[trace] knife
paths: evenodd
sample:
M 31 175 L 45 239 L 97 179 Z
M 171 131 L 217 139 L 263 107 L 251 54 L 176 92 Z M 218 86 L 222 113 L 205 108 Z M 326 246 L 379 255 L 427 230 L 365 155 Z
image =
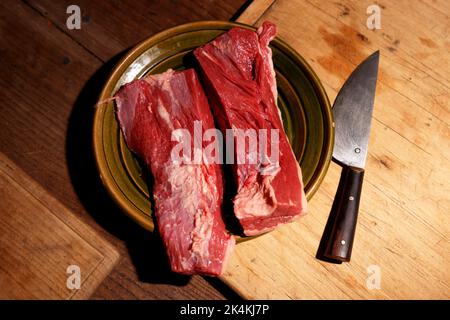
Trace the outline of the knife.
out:
M 366 159 L 368 151 L 368 144 L 378 72 L 379 58 L 379 50 L 371 55 L 356 68 L 344 84 L 337 96 L 332 109 L 335 126 L 335 139 L 332 159 L 343 167 L 341 174 L 338 191 L 334 200 L 332 212 L 334 216 L 329 227 L 325 229 L 322 239 L 324 243 L 324 249 L 323 256 L 333 262 L 346 262 L 350 261 L 356 227 Z

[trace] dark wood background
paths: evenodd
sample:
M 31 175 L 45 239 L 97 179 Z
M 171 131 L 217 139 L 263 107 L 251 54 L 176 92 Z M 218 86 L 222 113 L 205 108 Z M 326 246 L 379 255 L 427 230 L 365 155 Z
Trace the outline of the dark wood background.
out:
M 196 276 L 190 278 L 173 274 L 169 270 L 164 253 L 158 240 L 122 214 L 106 193 L 99 180 L 91 149 L 91 130 L 94 105 L 106 78 L 123 53 L 140 41 L 164 29 L 187 22 L 199 20 L 230 20 L 249 3 L 243 0 L 214 1 L 208 0 L 176 1 L 137 0 L 121 1 L 97 1 L 81 0 L 73 1 L 33 0 L 29 1 L 3 0 L 0 4 L 0 128 L 0 141 L 1 151 L 66 206 L 117 248 L 121 254 L 121 261 L 95 292 L 92 299 L 212 299 L 237 298 L 236 294 L 215 279 L 208 279 Z M 81 8 L 82 18 L 81 30 L 68 30 L 66 26 L 66 9 L 71 4 L 76 4 Z

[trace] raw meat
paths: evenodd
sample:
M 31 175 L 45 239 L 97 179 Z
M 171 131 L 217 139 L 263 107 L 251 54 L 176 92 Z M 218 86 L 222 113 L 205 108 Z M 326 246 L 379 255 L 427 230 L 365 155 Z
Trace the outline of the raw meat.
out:
M 222 169 L 219 164 L 208 164 L 201 160 L 199 164 L 185 163 L 173 160 L 171 153 L 178 141 L 172 141 L 172 133 L 177 129 L 187 129 L 192 137 L 194 129 L 194 121 L 201 121 L 202 131 L 214 127 L 214 122 L 206 97 L 195 72 L 191 69 L 186 71 L 176 72 L 170 70 L 165 73 L 134 81 L 123 86 L 116 95 L 117 111 L 118 119 L 128 147 L 146 163 L 154 178 L 153 193 L 157 223 L 173 271 L 185 274 L 219 275 L 223 270 L 228 256 L 234 245 L 234 238 L 227 233 L 222 218 L 223 178 Z
M 246 235 L 256 235 L 271 230 L 281 223 L 285 223 L 306 212 L 306 199 L 303 187 L 301 171 L 283 128 L 282 120 L 277 105 L 277 90 L 271 50 L 267 44 L 276 36 L 276 28 L 274 24 L 266 22 L 255 32 L 251 30 L 237 27 L 220 36 L 210 43 L 196 49 L 194 53 L 200 65 L 205 86 L 215 116 L 221 130 L 232 129 L 268 129 L 279 129 L 279 163 L 263 163 L 262 158 L 255 163 L 234 164 L 233 168 L 237 190 L 234 200 L 234 211 L 242 226 Z M 247 144 L 245 151 L 245 159 L 252 158 Z M 270 133 L 266 145 L 270 145 Z M 235 154 L 235 158 L 243 155 Z M 264 174 L 262 168 L 267 169 Z

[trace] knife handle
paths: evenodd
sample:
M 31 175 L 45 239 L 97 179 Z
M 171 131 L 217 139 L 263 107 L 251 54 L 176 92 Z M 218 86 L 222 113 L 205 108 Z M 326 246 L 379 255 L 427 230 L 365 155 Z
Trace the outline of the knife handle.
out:
M 324 254 L 325 258 L 346 262 L 350 261 L 355 233 L 361 193 L 364 174 L 364 170 L 359 168 L 349 167 L 345 166 L 342 170 L 339 185 L 342 189 L 337 194 L 334 201 L 337 202 L 332 206 L 336 208 L 336 216 L 329 235 L 325 235 L 326 243 Z

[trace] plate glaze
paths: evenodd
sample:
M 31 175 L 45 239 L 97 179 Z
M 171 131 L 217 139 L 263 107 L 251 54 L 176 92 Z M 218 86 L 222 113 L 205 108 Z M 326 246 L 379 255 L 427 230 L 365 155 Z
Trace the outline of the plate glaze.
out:
M 326 94 L 317 76 L 305 60 L 283 41 L 277 38 L 270 43 L 273 53 L 273 59 L 277 77 L 278 103 L 286 132 L 302 169 L 307 199 L 311 199 L 324 177 L 330 164 L 334 139 L 334 130 L 330 104 Z M 96 109 L 93 132 L 93 142 L 94 152 L 101 179 L 107 190 L 123 211 L 145 228 L 151 231 L 154 227 L 148 189 L 142 168 L 137 160 L 129 150 L 120 131 L 115 115 L 115 106 L 113 102 L 99 104 Z M 134 47 L 118 64 L 108 79 L 98 100 L 104 101 L 112 97 L 119 88 L 124 84 L 148 74 L 154 74 L 163 72 L 170 68 L 180 70 L 194 66 L 195 62 L 192 55 L 194 49 L 210 41 L 235 26 L 256 30 L 249 25 L 220 21 L 203 21 L 186 24 L 169 29 L 153 36 Z

